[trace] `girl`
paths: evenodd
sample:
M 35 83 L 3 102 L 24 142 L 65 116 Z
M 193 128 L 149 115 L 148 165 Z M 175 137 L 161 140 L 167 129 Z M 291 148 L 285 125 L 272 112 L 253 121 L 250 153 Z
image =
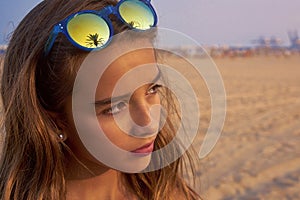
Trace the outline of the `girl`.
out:
M 137 66 L 147 63 L 155 63 L 157 59 L 155 49 L 136 50 L 122 56 L 110 64 L 103 73 L 96 90 L 94 107 L 97 120 L 103 132 L 112 144 L 118 148 L 130 153 L 130 160 L 115 158 L 121 162 L 138 165 L 139 173 L 127 173 L 110 166 L 105 162 L 101 162 L 82 138 L 74 119 L 72 103 L 72 93 L 79 68 L 92 49 L 100 49 L 101 55 L 109 54 L 109 46 L 119 44 L 111 41 L 112 31 L 116 34 L 129 29 L 135 29 L 148 31 L 156 25 L 156 14 L 147 0 L 127 0 L 119 2 L 112 0 L 44 0 L 31 11 L 18 26 L 11 39 L 4 61 L 1 89 L 4 113 L 5 140 L 0 165 L 0 198 L 4 200 L 37 199 L 61 200 L 66 199 L 146 199 L 199 199 L 199 197 L 184 179 L 183 173 L 188 161 L 192 161 L 189 165 L 194 169 L 193 161 L 196 157 L 188 151 L 181 157 L 172 163 L 154 171 L 142 171 L 154 163 L 150 160 L 152 151 L 159 150 L 171 142 L 176 132 L 178 115 L 167 116 L 162 128 L 159 127 L 162 113 L 158 110 L 151 116 L 150 107 L 160 105 L 170 113 L 177 113 L 169 91 L 158 84 L 160 73 L 155 64 L 143 69 L 146 83 L 134 89 L 128 97 L 126 88 L 112 97 L 114 87 L 123 76 Z M 130 128 L 129 134 L 119 126 L 114 116 L 127 120 L 124 113 L 127 113 L 138 128 Z M 176 153 L 165 152 L 165 157 L 175 156 Z M 100 32 L 92 32 L 94 27 L 100 26 Z M 176 152 L 178 143 L 170 147 Z M 105 150 L 104 154 L 109 155 L 113 151 Z M 140 15 L 149 15 L 144 19 L 140 20 Z M 101 57 L 95 61 L 101 66 Z M 89 137 L 92 142 L 102 142 Z M 143 34 L 138 30 L 136 35 Z M 84 39 L 80 38 L 85 34 Z

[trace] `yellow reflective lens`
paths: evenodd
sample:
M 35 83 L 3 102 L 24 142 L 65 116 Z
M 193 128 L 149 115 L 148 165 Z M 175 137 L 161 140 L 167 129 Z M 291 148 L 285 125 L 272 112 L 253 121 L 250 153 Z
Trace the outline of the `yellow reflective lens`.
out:
M 121 4 L 119 8 L 119 12 L 124 21 L 130 25 L 134 28 L 142 30 L 144 30 L 148 29 L 154 25 L 154 17 L 152 12 L 150 8 L 144 3 L 140 1 L 134 0 L 128 0 L 130 1 L 125 1 Z
M 81 14 L 77 15 L 69 21 L 67 28 L 68 32 L 70 36 L 75 42 L 84 47 L 89 48 L 98 48 L 106 44 L 109 39 L 110 32 L 109 27 L 105 20 L 98 16 L 94 14 L 88 13 L 83 13 L 85 14 Z

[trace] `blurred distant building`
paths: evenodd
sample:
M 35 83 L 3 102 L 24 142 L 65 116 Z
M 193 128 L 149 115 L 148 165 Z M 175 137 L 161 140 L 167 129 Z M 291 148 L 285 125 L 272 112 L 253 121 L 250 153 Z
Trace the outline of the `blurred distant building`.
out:
M 271 37 L 270 42 L 270 47 L 273 49 L 278 49 L 282 47 L 283 41 L 279 38 L 275 37 Z
M 290 40 L 291 45 L 290 48 L 292 50 L 296 50 L 300 51 L 300 39 L 298 35 L 298 33 L 295 29 L 294 31 L 290 31 L 288 32 L 288 36 Z
M 202 47 L 198 46 L 190 45 L 187 45 L 183 46 L 167 47 L 164 48 L 167 50 L 174 53 L 177 53 L 182 56 L 191 56 L 204 57 L 206 54 L 205 50 Z
M 254 45 L 255 43 L 258 48 L 263 48 L 278 49 L 282 47 L 282 43 L 283 43 L 281 39 L 277 37 L 273 36 L 271 38 L 267 37 L 264 37 L 262 36 L 255 40 L 252 40 L 252 42 Z
M 270 45 L 270 38 L 261 36 L 262 37 L 260 37 L 257 39 L 252 41 L 252 43 L 257 45 L 257 46 L 261 48 L 262 47 L 269 47 Z
M 7 47 L 7 45 L 0 45 L 0 55 L 4 55 L 6 51 Z

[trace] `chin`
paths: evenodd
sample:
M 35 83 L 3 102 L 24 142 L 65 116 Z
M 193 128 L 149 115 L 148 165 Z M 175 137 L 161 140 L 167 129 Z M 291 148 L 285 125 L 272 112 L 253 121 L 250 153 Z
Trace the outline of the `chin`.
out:
M 151 160 L 151 153 L 147 154 L 143 154 L 129 153 L 129 155 L 123 160 L 124 159 L 120 160 L 120 161 L 117 167 L 117 170 L 128 173 L 139 173 L 146 169 L 148 166 Z

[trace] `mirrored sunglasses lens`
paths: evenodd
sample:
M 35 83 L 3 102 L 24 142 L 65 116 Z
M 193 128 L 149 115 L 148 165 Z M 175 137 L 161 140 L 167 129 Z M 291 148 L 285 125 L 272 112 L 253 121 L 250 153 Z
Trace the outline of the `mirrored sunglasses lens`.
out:
M 140 1 L 136 0 L 127 0 L 129 1 L 124 1 L 120 6 L 119 8 L 119 12 L 124 21 L 128 24 L 137 29 L 144 30 L 151 28 L 154 24 L 155 23 L 154 14 L 150 7 L 149 7 L 144 3 Z
M 105 20 L 98 16 L 94 14 L 88 13 L 83 13 L 85 14 L 80 14 L 71 19 L 68 23 L 67 29 L 70 36 L 76 43 L 83 47 L 88 48 L 99 48 L 103 46 L 108 42 L 110 34 L 110 30 L 108 25 Z

